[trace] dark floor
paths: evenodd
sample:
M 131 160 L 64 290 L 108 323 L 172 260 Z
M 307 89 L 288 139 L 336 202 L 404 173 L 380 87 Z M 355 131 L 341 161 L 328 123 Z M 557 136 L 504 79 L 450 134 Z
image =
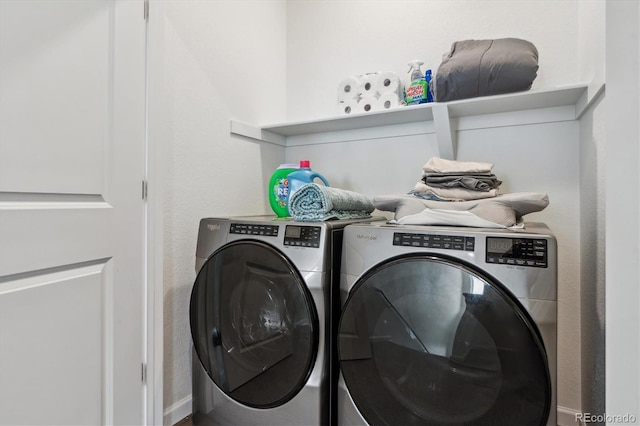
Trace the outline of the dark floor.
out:
M 186 417 L 175 424 L 174 426 L 192 426 L 192 420 L 191 416 L 188 416 Z

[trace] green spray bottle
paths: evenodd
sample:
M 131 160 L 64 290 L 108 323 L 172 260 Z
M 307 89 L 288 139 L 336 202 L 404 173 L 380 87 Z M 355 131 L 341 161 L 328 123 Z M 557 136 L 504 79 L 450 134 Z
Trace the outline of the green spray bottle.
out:
M 411 83 L 405 90 L 405 101 L 407 105 L 413 105 L 427 102 L 428 94 L 428 85 L 424 75 L 420 68 L 423 62 L 419 60 L 415 60 L 408 63 L 410 67 L 408 72 L 411 74 Z

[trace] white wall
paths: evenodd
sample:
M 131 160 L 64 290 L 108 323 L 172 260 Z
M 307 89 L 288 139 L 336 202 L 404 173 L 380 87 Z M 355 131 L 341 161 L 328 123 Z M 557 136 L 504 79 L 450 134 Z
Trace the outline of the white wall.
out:
M 600 97 L 580 120 L 580 186 L 581 190 L 580 209 L 580 260 L 581 356 L 580 360 L 582 367 L 582 411 L 592 413 L 602 413 L 606 410 L 604 406 L 605 390 L 605 216 L 605 184 L 604 179 L 606 166 L 603 160 L 606 150 L 606 138 L 604 124 L 607 99 Z
M 271 173 L 284 159 L 284 148 L 231 136 L 229 132 L 229 120 L 233 119 L 248 123 L 281 122 L 285 119 L 286 55 L 286 10 L 284 1 L 203 1 L 167 1 L 151 3 L 150 18 L 154 22 L 149 40 L 153 46 L 150 67 L 155 90 L 152 99 L 160 103 L 151 105 L 150 127 L 160 140 L 154 141 L 167 149 L 163 154 L 164 170 L 164 290 L 165 294 L 164 405 L 168 414 L 164 422 L 173 423 L 191 412 L 191 343 L 188 312 L 190 292 L 195 277 L 194 266 L 198 223 L 201 217 L 267 213 L 266 184 Z
M 605 177 L 606 165 L 604 160 L 606 151 L 605 113 L 607 102 L 604 93 L 597 94 L 597 90 L 605 80 L 605 1 L 586 1 L 580 3 L 579 51 L 580 75 L 582 81 L 590 82 L 588 92 L 593 104 L 580 119 L 580 275 L 581 377 L 582 399 L 581 411 L 592 413 L 605 413 L 605 193 Z
M 640 3 L 636 1 L 608 1 L 606 8 L 607 21 L 606 36 L 606 68 L 607 82 L 606 129 L 607 151 L 605 158 L 607 174 L 606 185 L 606 358 L 606 413 L 613 415 L 633 414 L 635 418 L 634 424 L 640 424 L 640 312 L 638 308 L 640 301 L 640 196 L 640 116 Z M 629 188 L 628 194 L 621 190 Z
M 605 81 L 605 28 L 606 16 L 605 6 L 606 4 L 604 0 L 583 0 L 579 2 L 578 13 L 578 42 L 577 46 L 578 56 L 578 76 L 581 81 L 589 83 L 589 98 L 592 99 Z

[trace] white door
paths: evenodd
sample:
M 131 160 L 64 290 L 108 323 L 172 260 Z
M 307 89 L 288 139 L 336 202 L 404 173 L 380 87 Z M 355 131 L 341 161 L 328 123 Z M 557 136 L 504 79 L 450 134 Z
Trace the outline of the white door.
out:
M 140 368 L 144 360 L 144 201 L 141 194 L 145 154 L 145 25 L 142 0 L 0 0 L 0 424 L 83 424 L 142 424 L 144 420 L 144 390 Z

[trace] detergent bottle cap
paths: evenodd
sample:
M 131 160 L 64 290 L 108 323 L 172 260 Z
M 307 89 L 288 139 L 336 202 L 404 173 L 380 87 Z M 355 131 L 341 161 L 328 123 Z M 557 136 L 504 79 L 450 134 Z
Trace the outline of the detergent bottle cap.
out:
M 282 165 L 281 163 L 277 169 L 296 169 L 299 167 L 298 164 L 287 163 L 283 163 Z
M 300 168 L 310 168 L 310 161 L 308 160 L 301 160 L 300 163 Z

